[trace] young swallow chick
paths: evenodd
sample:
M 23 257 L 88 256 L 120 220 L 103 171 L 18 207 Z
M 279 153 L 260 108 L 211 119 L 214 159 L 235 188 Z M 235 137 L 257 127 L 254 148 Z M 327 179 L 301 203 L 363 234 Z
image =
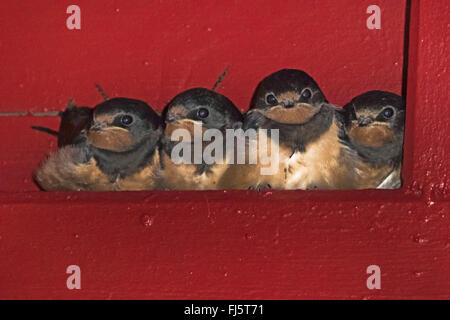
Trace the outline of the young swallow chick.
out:
M 92 116 L 92 108 L 86 107 L 82 107 L 76 106 L 71 100 L 66 108 L 60 115 L 61 120 L 57 136 L 58 138 L 58 147 L 60 148 L 65 146 L 79 143 L 84 137 L 81 133 L 86 130 L 90 120 Z
M 357 174 L 357 188 L 361 189 L 368 188 L 392 189 L 401 187 L 401 167 L 403 147 L 405 112 L 405 107 L 402 102 L 402 98 L 396 94 L 382 91 L 370 91 L 356 97 L 344 106 L 346 122 L 345 130 L 348 137 L 350 147 L 356 151 L 358 155 L 358 161 L 355 166 Z
M 65 110 L 59 113 L 59 116 L 61 120 L 58 132 L 46 127 L 32 126 L 33 129 L 47 133 L 57 137 L 58 148 L 60 148 L 67 145 L 76 144 L 83 138 L 82 131 L 87 129 L 89 122 L 90 117 L 91 119 L 92 108 L 86 107 L 82 107 L 76 106 L 74 101 L 70 100 Z
M 340 160 L 342 149 L 348 148 L 341 142 L 342 128 L 342 116 L 337 112 L 336 108 L 328 103 L 323 93 L 313 78 L 303 71 L 292 69 L 284 69 L 270 75 L 261 81 L 257 87 L 244 122 L 244 130 L 255 129 L 259 131 L 258 138 L 267 133 L 269 142 L 279 146 L 276 168 L 271 174 L 261 174 L 261 164 L 241 168 L 233 167 L 234 172 L 232 181 L 239 181 L 235 188 L 262 189 L 266 188 L 281 189 L 340 189 L 351 188 L 351 174 L 346 166 L 341 165 Z M 278 130 L 279 137 L 278 141 L 273 140 L 274 130 Z M 258 143 L 258 148 L 252 152 L 259 153 L 263 151 Z
M 163 171 L 163 184 L 166 189 L 177 190 L 210 190 L 222 188 L 220 181 L 228 166 L 226 158 L 226 129 L 234 129 L 242 126 L 243 116 L 233 103 L 226 97 L 213 91 L 203 88 L 193 88 L 178 94 L 164 109 L 162 115 L 165 127 L 162 140 L 161 164 Z M 217 143 L 218 149 L 211 153 L 216 156 L 214 162 L 208 161 L 205 157 L 205 152 L 213 143 Z M 178 140 L 174 138 L 180 130 L 186 135 Z M 184 161 L 178 161 L 173 157 L 182 154 Z M 180 142 L 187 148 L 179 152 Z M 215 154 L 221 149 L 222 155 Z M 214 133 L 218 138 L 208 135 Z M 216 141 L 219 137 L 222 141 Z
M 145 102 L 126 98 L 114 98 L 97 105 L 92 111 L 85 129 L 80 130 L 75 140 L 59 149 L 48 158 L 35 174 L 35 179 L 38 185 L 44 190 L 93 190 L 97 191 L 106 190 L 149 190 L 157 187 L 159 164 L 159 156 L 157 149 L 162 130 L 161 119 Z
M 59 130 L 56 131 L 46 127 L 36 126 L 32 126 L 33 129 L 47 133 L 57 137 L 58 148 L 68 145 L 75 144 L 82 141 L 78 141 L 85 137 L 80 133 L 87 128 L 93 109 L 89 107 L 81 107 L 76 105 L 74 100 L 72 98 L 68 103 L 65 110 L 62 112 L 57 113 L 61 119 Z M 109 99 L 102 87 L 98 83 L 95 86 L 106 102 Z

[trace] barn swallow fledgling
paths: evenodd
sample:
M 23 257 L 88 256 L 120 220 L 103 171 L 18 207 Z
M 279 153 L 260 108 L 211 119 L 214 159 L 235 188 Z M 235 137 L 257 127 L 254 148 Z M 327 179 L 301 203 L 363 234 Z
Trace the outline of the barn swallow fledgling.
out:
M 56 131 L 46 127 L 36 126 L 32 126 L 33 129 L 44 132 L 57 137 L 58 148 L 68 145 L 76 144 L 82 141 L 78 141 L 84 137 L 80 133 L 87 128 L 92 111 L 93 108 L 77 106 L 72 98 L 68 103 L 65 110 L 57 114 L 61 120 L 59 130 Z M 105 101 L 109 100 L 108 96 L 99 84 L 95 84 L 98 91 Z
M 44 132 L 57 137 L 58 148 L 68 145 L 77 144 L 82 137 L 81 132 L 86 129 L 89 122 L 91 116 L 92 108 L 86 107 L 82 107 L 76 106 L 74 101 L 70 100 L 65 110 L 59 113 L 60 121 L 59 131 L 56 131 L 46 127 L 37 126 L 33 126 L 30 128 L 40 131 Z
M 225 156 L 225 150 L 223 163 L 216 163 L 208 164 L 202 159 L 198 162 L 193 161 L 175 164 L 171 156 L 175 146 L 178 142 L 172 141 L 172 133 L 177 129 L 185 129 L 193 138 L 195 133 L 195 126 L 199 127 L 201 124 L 202 134 L 209 129 L 214 129 L 219 130 L 225 137 L 225 130 L 240 127 L 242 126 L 243 117 L 241 113 L 231 101 L 226 97 L 209 89 L 201 88 L 193 88 L 179 94 L 170 101 L 163 111 L 162 115 L 165 127 L 162 139 L 161 166 L 163 170 L 163 184 L 166 189 L 177 190 L 211 190 L 223 188 L 220 182 L 224 173 L 228 166 Z M 190 142 L 191 158 L 198 156 L 195 152 L 194 139 L 191 138 Z M 202 151 L 210 144 L 201 140 Z M 225 138 L 222 145 L 226 146 Z
M 340 159 L 343 149 L 349 149 L 341 141 L 343 131 L 342 116 L 333 105 L 329 104 L 320 88 L 313 78 L 303 71 L 292 69 L 283 69 L 268 76 L 260 82 L 256 89 L 251 102 L 250 108 L 245 117 L 243 129 L 279 129 L 279 147 L 278 166 L 274 174 L 268 175 L 260 175 L 259 165 L 251 165 L 240 168 L 234 165 L 229 180 L 234 182 L 233 188 L 242 189 L 263 189 L 267 188 L 280 189 L 340 189 L 351 188 L 352 184 L 351 171 L 340 164 Z
M 93 109 L 88 107 L 80 107 L 75 105 L 73 101 L 70 101 L 64 112 L 60 114 L 61 120 L 57 136 L 58 138 L 58 149 L 65 146 L 79 143 L 81 138 L 83 139 L 82 131 L 87 129 L 91 115 Z
M 357 189 L 372 188 L 392 189 L 401 187 L 401 166 L 403 150 L 403 144 L 405 113 L 405 107 L 400 96 L 393 93 L 382 91 L 370 91 L 356 97 L 344 106 L 346 122 L 345 127 L 351 149 L 355 149 L 360 159 L 355 167 L 357 170 Z
M 86 128 L 79 131 L 75 138 L 76 142 L 64 146 L 50 156 L 36 172 L 35 179 L 39 186 L 45 190 L 93 190 L 97 191 L 106 190 L 148 190 L 156 188 L 159 165 L 158 143 L 162 132 L 162 125 L 160 117 L 144 102 L 137 100 L 125 98 L 113 98 L 98 105 L 91 111 Z M 78 112 L 78 109 L 73 109 L 68 112 Z M 62 122 L 61 127 L 64 131 L 65 126 Z

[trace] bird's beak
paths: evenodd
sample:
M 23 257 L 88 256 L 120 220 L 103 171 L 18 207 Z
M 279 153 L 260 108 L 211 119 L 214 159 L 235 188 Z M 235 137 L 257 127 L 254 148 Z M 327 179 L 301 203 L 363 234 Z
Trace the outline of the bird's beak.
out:
M 94 123 L 89 129 L 89 131 L 99 131 L 103 130 L 106 126 L 102 123 Z
M 370 125 L 372 122 L 373 124 L 373 119 L 369 117 L 362 117 L 358 119 L 358 125 L 362 127 L 364 127 Z
M 172 106 L 168 111 L 165 118 L 165 122 L 173 122 L 181 120 L 185 118 L 186 118 L 188 112 L 186 108 L 182 105 L 174 105 L 176 106 Z
M 173 122 L 177 120 L 175 116 L 176 115 L 170 114 L 169 113 L 166 117 L 166 122 Z
M 126 132 L 130 131 L 128 129 L 116 126 L 109 126 L 105 123 L 94 123 L 89 129 L 89 131 L 95 133 L 117 131 L 121 131 Z
M 279 105 L 272 107 L 265 112 L 265 116 L 270 119 L 276 121 L 280 123 L 291 124 L 303 124 L 310 120 L 313 116 L 319 112 L 321 108 L 311 104 L 307 103 L 294 103 L 296 104 Z
M 200 124 L 201 122 L 202 121 L 198 121 L 187 118 L 184 118 L 184 116 L 179 114 L 168 114 L 165 119 L 166 123 L 195 123 Z

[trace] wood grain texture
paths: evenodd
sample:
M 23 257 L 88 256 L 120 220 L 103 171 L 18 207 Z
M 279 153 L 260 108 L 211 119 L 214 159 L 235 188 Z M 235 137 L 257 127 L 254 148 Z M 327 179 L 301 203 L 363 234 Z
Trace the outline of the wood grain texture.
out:
M 0 94 L 9 98 L 0 102 L 0 112 L 25 111 L 62 110 L 70 98 L 74 98 L 78 105 L 94 105 L 104 100 L 93 85 L 98 82 L 110 97 L 126 96 L 146 101 L 158 111 L 177 94 L 189 88 L 201 86 L 211 88 L 228 65 L 230 70 L 217 91 L 227 96 L 242 110 L 247 109 L 254 89 L 260 80 L 271 73 L 283 68 L 302 68 L 317 80 L 328 99 L 334 103 L 342 105 L 358 94 L 373 88 L 401 93 L 401 79 L 404 15 L 405 1 L 381 1 L 383 25 L 381 30 L 366 29 L 367 7 L 375 3 L 371 0 L 340 0 L 336 2 L 308 0 L 286 0 L 281 4 L 275 1 L 221 1 L 217 0 L 177 1 L 141 1 L 77 0 L 82 15 L 81 30 L 71 31 L 66 28 L 66 9 L 72 2 L 46 0 L 24 4 L 13 0 L 5 0 L 0 3 L 1 42 L 0 51 Z
M 449 224 L 448 203 L 437 203 L 431 208 L 421 201 L 368 201 L 356 200 L 319 202 L 305 199 L 297 192 L 278 192 L 259 194 L 255 192 L 149 192 L 143 193 L 97 194 L 65 194 L 30 196 L 26 203 L 3 205 L 0 229 L 2 260 L 0 278 L 2 298 L 83 298 L 220 299 L 258 299 L 337 298 L 360 299 L 397 298 L 448 298 L 448 266 L 450 262 L 448 230 L 442 226 Z M 72 264 L 78 264 L 82 271 L 82 291 L 67 291 L 65 268 Z M 382 290 L 372 292 L 366 288 L 366 267 L 373 264 L 380 265 L 382 272 Z M 392 193 L 386 193 L 388 200 Z

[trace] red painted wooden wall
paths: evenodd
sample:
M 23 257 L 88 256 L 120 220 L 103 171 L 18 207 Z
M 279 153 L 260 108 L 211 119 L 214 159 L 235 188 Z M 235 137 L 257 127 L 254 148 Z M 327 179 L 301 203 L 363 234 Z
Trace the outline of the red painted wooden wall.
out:
M 446 0 L 422 1 L 412 0 L 410 27 L 405 33 L 410 36 L 408 77 L 402 77 L 403 70 L 406 5 L 405 1 L 165 1 L 75 1 L 81 9 L 81 30 L 67 30 L 66 9 L 72 1 L 39 1 L 26 3 L 8 0 L 0 2 L 0 134 L 2 138 L 0 153 L 0 298 L 86 299 L 91 298 L 213 299 L 362 298 L 450 298 L 449 125 L 450 121 L 449 84 L 449 26 L 450 6 Z M 29 125 L 47 125 L 57 129 L 58 119 L 47 115 L 49 111 L 62 110 L 71 97 L 82 105 L 95 105 L 102 100 L 93 83 L 99 83 L 111 97 L 124 96 L 142 99 L 159 111 L 178 92 L 194 86 L 212 87 L 217 77 L 229 65 L 229 72 L 219 91 L 232 99 L 242 110 L 246 110 L 254 88 L 261 78 L 276 70 L 287 67 L 304 69 L 316 79 L 331 102 L 342 105 L 357 94 L 373 89 L 389 90 L 401 94 L 402 80 L 407 80 L 407 115 L 403 188 L 392 191 L 272 191 L 260 193 L 251 191 L 78 193 L 40 193 L 30 179 L 32 171 L 56 144 L 53 138 L 31 130 Z M 82 290 L 67 290 L 66 267 L 73 264 L 80 265 Z M 381 291 L 366 288 L 366 267 L 373 264 L 381 267 Z M 368 30 L 366 8 L 373 3 L 381 7 L 381 30 Z

